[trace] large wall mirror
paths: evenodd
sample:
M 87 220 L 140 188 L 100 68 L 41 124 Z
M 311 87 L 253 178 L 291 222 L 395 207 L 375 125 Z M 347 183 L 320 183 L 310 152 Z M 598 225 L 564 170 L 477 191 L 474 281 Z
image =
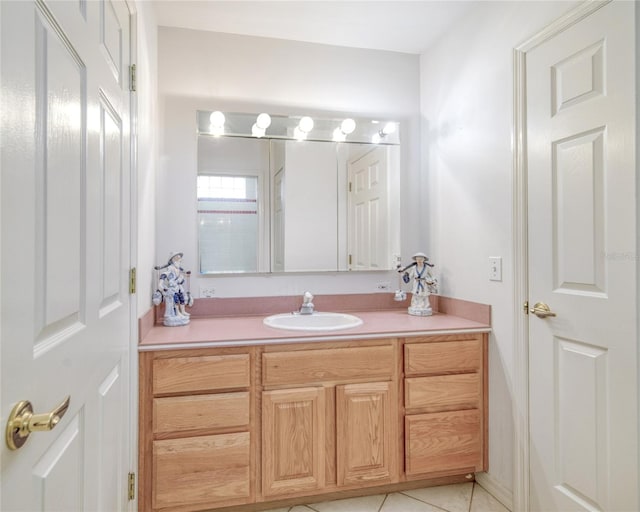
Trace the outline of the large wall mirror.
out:
M 400 253 L 400 154 L 399 136 L 396 123 L 361 119 L 314 119 L 298 117 L 267 116 L 269 123 L 257 115 L 200 111 L 198 115 L 198 170 L 197 183 L 199 270 L 201 274 L 389 270 L 394 268 Z

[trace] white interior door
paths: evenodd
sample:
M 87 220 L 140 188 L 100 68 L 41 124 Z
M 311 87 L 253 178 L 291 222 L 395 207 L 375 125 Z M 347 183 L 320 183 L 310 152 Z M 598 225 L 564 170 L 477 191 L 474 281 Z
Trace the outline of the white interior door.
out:
M 2 158 L 1 191 L 2 252 L 1 257 L 2 310 L 1 341 L 1 409 L 3 430 L 13 406 L 24 399 L 31 402 L 35 413 L 47 413 L 69 396 L 69 407 L 52 431 L 31 433 L 22 447 L 12 452 L 2 440 L 1 510 L 6 511 L 119 511 L 127 508 L 127 476 L 130 460 L 130 413 L 129 380 L 130 341 L 130 300 L 128 288 L 130 249 L 129 19 L 128 9 L 124 1 L 23 1 L 1 1 Z
M 387 157 L 386 148 L 378 147 L 349 162 L 348 171 L 350 188 L 349 197 L 349 240 L 350 270 L 385 270 L 390 269 L 388 249 L 389 229 Z
M 530 497 L 532 511 L 638 511 L 638 411 L 636 263 L 635 135 L 634 2 L 613 1 L 526 53 L 527 125 L 529 308 L 542 301 L 557 315 L 544 318 L 529 314 L 530 426 Z

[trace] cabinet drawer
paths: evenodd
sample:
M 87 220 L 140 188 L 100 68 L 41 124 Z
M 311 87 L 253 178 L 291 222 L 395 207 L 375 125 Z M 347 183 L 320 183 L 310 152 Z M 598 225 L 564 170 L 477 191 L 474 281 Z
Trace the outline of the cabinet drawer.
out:
M 481 336 L 475 339 L 405 344 L 405 374 L 409 375 L 466 372 L 478 371 L 481 367 L 482 357 L 482 349 Z
M 405 416 L 405 435 L 406 475 L 413 475 L 432 472 L 444 472 L 457 470 L 466 471 L 477 471 L 482 470 L 482 449 L 481 422 L 480 411 L 470 410 L 412 415 Z
M 355 379 L 382 380 L 391 378 L 393 374 L 394 361 L 393 346 L 382 346 L 308 350 L 289 352 L 276 352 L 263 354 L 263 385 L 301 384 L 306 385 L 324 382 L 336 382 Z
M 405 378 L 405 409 L 428 409 L 434 412 L 455 409 L 468 409 L 480 407 L 481 387 L 481 381 L 479 373 L 470 373 L 466 374 L 460 374 L 410 378 Z
M 164 507 L 179 506 L 202 503 L 239 503 L 248 501 L 250 494 L 250 438 L 248 432 L 170 440 L 154 441 L 153 446 L 153 509 L 159 509 Z
M 202 395 L 179 397 L 156 398 L 153 402 L 153 419 L 154 433 L 178 432 L 188 430 L 240 427 L 247 428 L 249 424 L 249 417 L 250 401 L 248 392 L 238 392 L 236 393 L 224 393 L 213 395 Z
M 153 390 L 154 394 L 210 391 L 248 387 L 250 380 L 250 361 L 249 354 L 241 354 L 237 355 L 207 356 L 177 358 L 157 359 L 153 361 Z

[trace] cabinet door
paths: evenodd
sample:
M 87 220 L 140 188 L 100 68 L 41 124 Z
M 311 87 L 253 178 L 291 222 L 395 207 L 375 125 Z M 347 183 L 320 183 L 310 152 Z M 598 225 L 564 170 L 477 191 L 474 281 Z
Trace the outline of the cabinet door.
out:
M 413 415 L 406 416 L 405 422 L 406 475 L 413 475 L 435 472 L 470 471 L 479 471 L 483 469 L 482 442 L 480 412 L 476 409 Z
M 325 406 L 324 388 L 299 388 L 263 392 L 263 434 L 262 457 L 263 493 L 266 497 L 287 494 L 299 494 L 324 487 L 325 476 L 325 435 L 324 428 Z
M 378 484 L 397 480 L 397 455 L 395 394 L 390 382 L 371 383 L 343 385 L 336 388 L 337 460 L 337 482 L 339 486 L 358 484 Z

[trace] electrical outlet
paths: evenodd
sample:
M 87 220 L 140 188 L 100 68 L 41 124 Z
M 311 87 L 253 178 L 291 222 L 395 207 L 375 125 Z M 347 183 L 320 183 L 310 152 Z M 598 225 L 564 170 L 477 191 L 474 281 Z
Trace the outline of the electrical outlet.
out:
M 378 290 L 390 290 L 391 287 L 390 282 L 378 282 L 376 286 Z
M 200 298 L 211 298 L 215 296 L 215 288 L 209 285 L 205 284 L 201 284 L 200 287 Z
M 502 281 L 502 257 L 489 257 L 489 280 L 494 281 Z

